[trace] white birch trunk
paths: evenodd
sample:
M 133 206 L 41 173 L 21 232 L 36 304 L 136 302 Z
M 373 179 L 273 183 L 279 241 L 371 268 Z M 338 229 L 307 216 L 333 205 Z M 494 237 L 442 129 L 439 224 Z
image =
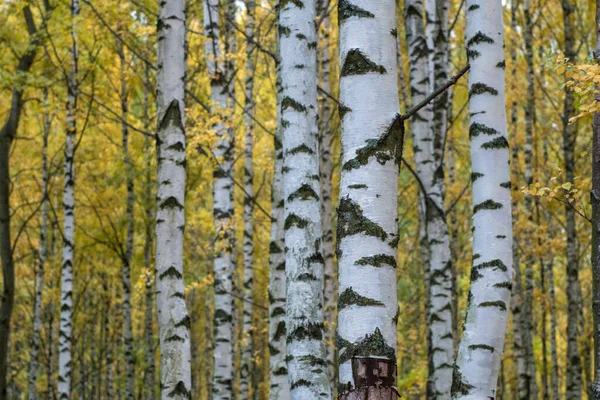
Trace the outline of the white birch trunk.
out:
M 48 138 L 51 127 L 50 113 L 46 110 L 44 113 L 44 125 L 42 155 L 42 202 L 41 209 L 42 217 L 40 231 L 40 242 L 38 266 L 34 303 L 33 324 L 33 330 L 31 346 L 28 384 L 29 388 L 28 395 L 28 400 L 33 400 L 37 399 L 37 392 L 36 385 L 39 362 L 38 358 L 40 347 L 40 337 L 42 306 L 42 301 L 44 285 L 45 265 L 48 253 L 47 248 L 48 218 L 49 205 L 48 200 L 49 196 L 48 191 L 48 178 L 49 180 L 47 155 L 48 143 Z M 44 88 L 44 105 L 48 108 L 48 88 Z M 51 375 L 47 379 L 52 380 Z
M 397 74 L 396 39 L 397 32 L 396 5 L 394 0 L 371 1 L 363 0 L 343 0 L 340 4 L 339 20 L 340 26 L 340 115 L 342 126 L 342 153 L 337 235 L 337 252 L 339 267 L 338 331 L 337 337 L 339 373 L 338 395 L 354 389 L 357 385 L 353 380 L 351 360 L 354 356 L 380 357 L 396 363 L 396 353 L 398 309 L 396 287 L 396 270 L 398 237 L 397 214 L 398 177 L 404 130 L 402 122 L 398 119 L 399 105 Z M 382 393 L 392 389 L 381 388 Z
M 157 112 L 158 118 L 157 145 L 158 158 L 157 169 L 156 256 L 156 303 L 158 314 L 159 335 L 161 354 L 161 364 L 160 383 L 162 399 L 191 399 L 191 365 L 190 322 L 184 297 L 183 248 L 185 222 L 184 207 L 185 199 L 186 157 L 185 150 L 186 146 L 184 125 L 185 97 L 184 91 L 186 66 L 184 53 L 186 28 L 185 23 L 186 18 L 183 0 L 167 0 L 160 2 L 157 28 L 158 36 Z
M 281 76 L 281 64 L 278 59 L 276 70 L 276 102 L 277 108 L 276 135 L 274 139 L 274 165 L 271 201 L 271 238 L 269 256 L 270 271 L 269 280 L 269 339 L 270 361 L 270 400 L 286 400 L 290 398 L 286 356 L 286 279 L 284 245 L 284 209 L 283 186 L 283 163 L 281 103 L 282 99 Z M 277 33 L 277 54 L 279 59 L 280 49 L 279 33 Z
M 80 10 L 79 0 L 71 0 L 71 16 L 72 20 L 71 31 L 71 62 L 67 85 L 68 87 L 66 116 L 67 124 L 66 140 L 64 154 L 65 159 L 64 164 L 63 218 L 63 236 L 61 286 L 61 306 L 59 336 L 59 361 L 58 384 L 58 396 L 60 400 L 66 400 L 70 399 L 72 366 L 72 318 L 73 296 L 73 270 L 75 239 L 75 166 L 74 161 L 76 142 L 76 117 L 78 86 L 77 72 L 78 68 L 77 20 Z
M 232 178 L 233 166 L 233 142 L 230 131 L 223 122 L 219 122 L 213 128 L 218 138 L 217 146 L 214 153 L 219 163 L 214 172 L 215 179 L 213 188 L 215 229 L 218 239 L 216 243 L 213 271 L 215 289 L 214 340 L 214 349 L 213 400 L 229 400 L 233 398 L 233 323 L 233 276 L 234 270 L 232 217 L 233 219 L 233 206 L 232 195 L 234 182 Z M 221 64 L 222 51 L 219 36 L 219 0 L 206 0 L 204 10 L 205 33 L 208 38 L 205 43 L 208 71 L 211 81 L 211 99 L 216 112 L 224 113 L 228 106 L 228 92 L 225 72 Z
M 135 371 L 133 343 L 133 335 L 131 301 L 131 265 L 133 253 L 134 237 L 134 204 L 135 200 L 134 187 L 133 167 L 129 151 L 129 135 L 127 121 L 129 111 L 128 102 L 128 92 L 126 76 L 126 60 L 123 47 L 119 42 L 118 53 L 120 60 L 121 94 L 120 92 L 121 108 L 121 122 L 123 159 L 126 171 L 126 218 L 127 222 L 126 235 L 125 252 L 123 255 L 122 278 L 123 294 L 123 302 L 122 306 L 124 327 L 123 332 L 126 379 L 125 388 L 125 398 L 128 400 L 133 400 L 135 396 Z
M 496 397 L 496 389 L 507 324 L 511 288 L 512 262 L 512 233 L 509 155 L 506 124 L 504 40 L 503 9 L 501 1 L 467 0 L 467 53 L 471 66 L 469 78 L 469 91 L 471 152 L 473 183 L 473 262 L 467 314 L 454 372 L 452 388 L 453 399 L 484 399 Z
M 333 215 L 332 192 L 332 183 L 333 167 L 332 150 L 333 138 L 331 128 L 331 104 L 329 99 L 323 94 L 319 107 L 319 154 L 320 158 L 319 171 L 321 190 L 321 212 L 323 236 L 322 244 L 324 264 L 324 292 L 326 357 L 331 390 L 335 391 L 335 328 L 337 291 L 336 287 L 337 279 L 335 271 L 332 220 Z M 317 13 L 322 19 L 321 26 L 322 38 L 318 53 L 321 70 L 321 86 L 325 92 L 331 93 L 330 40 L 330 20 L 327 7 L 328 3 L 323 0 L 317 2 Z
M 450 399 L 452 368 L 454 356 L 452 320 L 452 264 L 448 228 L 445 218 L 445 198 L 444 175 L 442 161 L 447 113 L 440 108 L 447 108 L 448 94 L 444 94 L 442 99 L 438 98 L 434 103 L 424 108 L 411 119 L 416 169 L 417 174 L 425 191 L 424 200 L 427 246 L 429 254 L 428 300 L 428 325 L 429 359 L 428 399 Z M 446 82 L 447 73 L 442 65 L 445 61 L 443 49 L 438 51 L 437 46 L 444 47 L 444 39 L 439 44 L 433 39 L 443 37 L 442 21 L 437 21 L 436 16 L 438 4 L 434 1 L 428 0 L 425 6 L 434 8 L 427 11 L 427 26 L 423 32 L 422 3 L 418 0 L 409 2 L 406 9 L 407 39 L 410 57 L 410 76 L 412 99 L 412 104 L 418 104 L 432 91 L 434 83 L 442 84 Z M 440 12 L 444 14 L 442 3 Z M 440 104 L 445 98 L 446 104 Z
M 323 309 L 323 283 L 322 228 L 319 198 L 320 191 L 319 178 L 318 137 L 317 117 L 318 113 L 317 94 L 317 62 L 316 5 L 315 0 L 282 1 L 279 17 L 282 93 L 281 112 L 283 136 L 283 179 L 285 206 L 285 251 L 287 290 L 286 304 L 287 348 L 287 360 L 291 399 L 332 399 L 325 356 Z
M 254 41 L 254 14 L 256 5 L 254 0 L 245 0 L 247 13 L 245 30 L 246 42 L 246 69 L 245 92 L 245 115 L 244 119 L 245 127 L 244 187 L 244 217 L 243 258 L 243 277 L 244 281 L 243 288 L 243 307 L 241 359 L 240 378 L 240 399 L 250 399 L 250 378 L 253 368 L 252 364 L 253 344 L 253 302 L 253 259 L 254 211 L 253 166 L 253 132 L 254 102 L 253 98 L 255 69 L 254 62 L 256 55 Z

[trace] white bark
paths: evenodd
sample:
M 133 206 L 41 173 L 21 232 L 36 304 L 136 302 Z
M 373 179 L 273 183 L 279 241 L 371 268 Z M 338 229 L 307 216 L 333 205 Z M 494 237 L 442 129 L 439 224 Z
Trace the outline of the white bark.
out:
M 72 318 L 73 296 L 73 271 L 75 236 L 75 168 L 74 159 L 76 143 L 76 115 L 78 88 L 77 74 L 78 66 L 78 53 L 76 20 L 79 14 L 80 8 L 79 0 L 71 0 L 71 16 L 72 20 L 71 31 L 72 44 L 70 49 L 71 57 L 71 62 L 67 85 L 68 86 L 66 119 L 67 123 L 67 129 L 64 155 L 65 159 L 64 168 L 63 215 L 63 236 L 61 286 L 61 305 L 59 339 L 58 397 L 62 400 L 70 399 L 72 364 Z
M 505 101 L 503 9 L 501 1 L 467 0 L 467 52 L 471 66 L 469 80 L 471 153 L 473 180 L 473 263 L 467 313 L 453 377 L 452 394 L 455 399 L 479 399 L 496 397 L 496 389 L 507 324 L 511 288 L 512 262 L 512 231 L 509 158 L 507 134 Z
M 156 303 L 158 314 L 159 335 L 161 354 L 161 365 L 160 382 L 162 399 L 191 399 L 191 363 L 190 322 L 184 297 L 183 248 L 185 221 L 184 209 L 185 199 L 185 177 L 186 146 L 184 125 L 185 95 L 184 91 L 186 67 L 184 50 L 185 46 L 185 2 L 181 0 L 168 0 L 160 2 L 157 28 L 158 32 L 158 40 L 157 113 L 158 117 L 157 148 L 158 153 L 157 174 L 156 257 Z
M 35 400 L 37 397 L 36 382 L 39 362 L 38 358 L 40 347 L 40 337 L 42 306 L 42 301 L 44 285 L 45 265 L 47 257 L 48 211 L 49 211 L 48 196 L 48 178 L 49 180 L 47 155 L 48 143 L 48 138 L 51 127 L 50 115 L 48 111 L 44 111 L 44 125 L 42 155 L 42 202 L 41 211 L 42 217 L 40 231 L 40 244 L 38 265 L 34 303 L 33 328 L 30 357 L 29 376 L 29 383 L 28 400 Z M 48 88 L 44 88 L 44 105 L 48 108 Z
M 429 359 L 428 398 L 444 400 L 450 398 L 452 367 L 454 356 L 452 320 L 452 264 L 448 226 L 445 219 L 445 196 L 444 175 L 442 162 L 447 114 L 440 109 L 447 108 L 447 93 L 443 93 L 442 99 L 438 98 L 434 102 L 423 109 L 411 119 L 416 170 L 423 190 L 427 246 L 429 254 L 428 295 L 428 325 Z M 408 2 L 406 6 L 407 39 L 410 57 L 410 76 L 412 104 L 418 104 L 433 90 L 434 84 L 441 85 L 446 81 L 447 73 L 441 64 L 445 62 L 444 51 L 437 48 L 444 47 L 443 22 L 444 4 L 441 0 L 438 5 L 435 0 L 427 0 L 427 25 L 423 31 L 422 4 L 420 0 Z M 435 17 L 440 7 L 440 21 Z
M 345 0 L 340 3 L 340 115 L 342 123 L 342 160 L 337 235 L 339 274 L 338 324 L 339 378 L 338 395 L 354 388 L 350 359 L 354 356 L 367 356 L 382 357 L 395 362 L 396 355 L 398 306 L 396 288 L 396 270 L 398 237 L 397 214 L 398 176 L 403 137 L 403 124 L 397 117 L 399 105 L 396 64 L 396 5 L 394 0 L 371 1 L 363 0 Z
M 282 93 L 281 113 L 283 136 L 285 220 L 284 225 L 285 232 L 287 293 L 286 303 L 287 349 L 287 360 L 291 399 L 332 399 L 325 357 L 323 313 L 323 283 L 322 228 L 319 198 L 320 191 L 318 147 L 317 106 L 316 7 L 315 0 L 291 0 L 282 2 L 279 17 Z
M 269 257 L 270 270 L 269 281 L 269 339 L 270 361 L 270 400 L 288 400 L 290 396 L 286 358 L 286 313 L 285 309 L 286 297 L 286 281 L 284 245 L 284 210 L 283 187 L 283 159 L 281 113 L 282 90 L 281 85 L 281 65 L 279 60 L 276 67 L 276 102 L 277 108 L 276 135 L 274 139 L 274 165 L 271 201 L 271 237 Z M 277 34 L 277 54 L 279 54 L 279 34 Z
M 226 128 L 224 122 L 218 122 L 213 128 L 218 138 L 217 146 L 214 153 L 218 163 L 214 173 L 215 180 L 213 188 L 215 229 L 218 239 L 216 245 L 213 269 L 215 292 L 214 339 L 214 350 L 213 399 L 229 400 L 233 398 L 232 386 L 233 380 L 233 311 L 233 275 L 234 271 L 232 218 L 233 214 L 233 145 L 232 131 Z M 224 113 L 228 106 L 228 92 L 226 76 L 221 63 L 222 52 L 219 37 L 219 0 L 206 0 L 204 11 L 205 32 L 208 39 L 205 43 L 205 50 L 211 84 L 211 98 L 216 112 Z
M 250 377 L 252 372 L 253 334 L 253 323 L 252 319 L 253 313 L 253 259 L 254 213 L 253 164 L 253 132 L 254 102 L 253 98 L 255 69 L 254 62 L 256 55 L 254 41 L 254 14 L 256 5 L 254 0 L 246 0 L 246 8 L 247 12 L 245 32 L 246 38 L 246 58 L 245 103 L 245 146 L 244 169 L 244 218 L 243 259 L 244 282 L 243 287 L 243 317 L 240 380 L 240 399 L 249 399 Z

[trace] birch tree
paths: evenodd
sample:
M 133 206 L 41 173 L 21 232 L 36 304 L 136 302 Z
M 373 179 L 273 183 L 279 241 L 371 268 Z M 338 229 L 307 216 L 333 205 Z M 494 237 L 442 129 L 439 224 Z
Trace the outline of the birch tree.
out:
M 446 222 L 444 201 L 445 195 L 443 164 L 443 146 L 445 139 L 446 112 L 441 109 L 447 109 L 447 94 L 443 94 L 432 104 L 427 106 L 413 116 L 411 122 L 416 169 L 423 193 L 419 194 L 422 198 L 429 264 L 428 269 L 427 301 L 428 315 L 429 368 L 428 396 L 433 399 L 450 399 L 452 368 L 454 357 L 452 322 L 452 263 L 448 227 Z M 407 44 L 409 48 L 410 62 L 411 101 L 415 105 L 424 100 L 431 90 L 434 84 L 444 84 L 447 78 L 447 73 L 444 65 L 448 56 L 444 54 L 445 38 L 443 21 L 437 21 L 438 6 L 435 1 L 428 1 L 426 5 L 434 9 L 427 12 L 427 26 L 424 32 L 422 15 L 423 9 L 421 0 L 413 0 L 406 3 Z M 444 20 L 445 4 L 440 0 L 440 20 Z M 428 57 L 435 53 L 435 57 Z
M 243 329 L 240 380 L 240 397 L 244 399 L 249 398 L 250 376 L 252 369 L 253 339 L 253 278 L 254 214 L 253 163 L 253 134 L 254 102 L 253 98 L 255 69 L 254 62 L 256 55 L 254 40 L 254 16 L 256 4 L 254 0 L 246 0 L 246 11 L 247 11 L 245 32 L 246 40 L 246 69 L 245 92 L 245 141 L 244 164 L 244 217 L 243 263 L 244 281 L 243 296 L 246 301 L 243 302 Z
M 277 61 L 276 66 L 276 133 L 274 139 L 274 161 L 273 180 L 271 192 L 271 223 L 269 257 L 270 272 L 269 277 L 269 342 L 270 364 L 270 400 L 288 400 L 290 396 L 287 365 L 285 360 L 286 354 L 286 271 L 284 248 L 284 209 L 283 186 L 283 154 L 282 137 L 283 131 L 281 113 L 282 94 L 281 79 L 280 44 L 280 28 L 276 34 Z M 277 23 L 280 18 L 277 14 Z
M 183 258 L 183 246 L 185 223 L 184 207 L 185 201 L 186 156 L 185 151 L 186 146 L 184 122 L 185 114 L 185 79 L 186 67 L 184 50 L 186 29 L 185 24 L 186 18 L 183 0 L 168 0 L 160 2 L 157 27 L 158 39 L 157 112 L 158 119 L 157 140 L 157 184 L 156 243 L 156 305 L 158 313 L 159 336 L 161 353 L 161 362 L 160 385 L 162 398 L 191 399 L 191 367 L 190 320 L 187 311 L 184 293 Z
M 214 196 L 213 212 L 217 237 L 213 267 L 215 291 L 214 338 L 214 349 L 213 400 L 233 398 L 232 389 L 233 373 L 233 296 L 233 274 L 234 270 L 232 221 L 233 215 L 233 203 L 232 194 L 234 182 L 232 178 L 233 166 L 233 142 L 232 131 L 228 129 L 222 121 L 212 126 L 218 138 L 214 155 L 218 164 L 214 171 L 213 198 Z M 204 8 L 204 21 L 206 36 L 205 49 L 211 88 L 211 99 L 216 112 L 224 113 L 228 106 L 228 89 L 226 72 L 221 64 L 222 55 L 219 28 L 219 0 L 206 0 Z
M 594 374 L 592 386 L 592 392 L 595 400 L 600 399 L 600 112 L 594 113 L 593 128 L 592 169 L 592 191 L 591 195 L 592 211 L 592 262 L 593 284 L 593 307 L 594 329 Z M 600 65 L 600 0 L 596 0 L 596 44 L 594 56 L 596 62 Z M 600 102 L 600 94 L 596 86 L 595 100 Z
M 285 251 L 287 290 L 286 297 L 287 359 L 291 399 L 331 399 L 331 394 L 325 357 L 323 311 L 323 279 L 322 232 L 319 197 L 320 193 L 318 147 L 317 106 L 316 7 L 315 0 L 295 0 L 282 2 L 279 17 L 282 92 L 281 109 L 284 164 L 283 168 Z
M 42 171 L 42 193 L 40 237 L 40 243 L 38 253 L 38 265 L 34 303 L 33 321 L 29 373 L 29 385 L 28 400 L 34 400 L 38 397 L 36 386 L 39 361 L 38 359 L 40 347 L 40 333 L 42 321 L 42 304 L 45 279 L 45 265 L 48 253 L 47 248 L 48 219 L 49 215 L 49 182 L 48 159 L 48 142 L 51 126 L 51 120 L 49 110 L 45 110 L 43 118 Z M 46 87 L 43 92 L 44 106 L 49 107 L 48 92 L 48 88 Z
M 394 0 L 371 2 L 363 0 L 342 0 L 339 7 L 340 41 L 340 115 L 342 127 L 341 179 L 338 210 L 337 249 L 339 268 L 338 329 L 337 337 L 339 376 L 338 394 L 356 393 L 356 399 L 367 399 L 366 388 L 358 387 L 353 378 L 351 361 L 354 356 L 379 358 L 395 365 L 396 351 L 398 307 L 396 289 L 396 270 L 398 237 L 397 214 L 398 176 L 403 137 L 403 124 L 398 115 L 399 105 L 395 52 L 397 31 L 396 4 Z M 385 385 L 375 389 L 376 395 L 391 397 L 392 387 Z
M 469 79 L 469 92 L 471 155 L 473 183 L 473 261 L 466 319 L 453 374 L 452 395 L 455 399 L 496 398 L 496 387 L 505 337 L 511 288 L 512 260 L 512 234 L 509 155 L 507 135 L 505 99 L 503 9 L 501 1 L 468 0 L 466 4 L 467 10 L 467 28 L 466 32 L 467 54 L 471 67 Z
M 64 179 L 63 202 L 63 236 L 61 282 L 61 307 L 59 331 L 59 360 L 58 383 L 58 395 L 61 400 L 70 398 L 72 366 L 72 318 L 73 296 L 73 270 L 75 239 L 75 167 L 74 158 L 75 154 L 77 126 L 78 72 L 78 50 L 77 21 L 80 11 L 80 5 L 79 0 L 71 0 L 71 30 L 70 67 L 67 80 L 66 139 L 64 153 Z

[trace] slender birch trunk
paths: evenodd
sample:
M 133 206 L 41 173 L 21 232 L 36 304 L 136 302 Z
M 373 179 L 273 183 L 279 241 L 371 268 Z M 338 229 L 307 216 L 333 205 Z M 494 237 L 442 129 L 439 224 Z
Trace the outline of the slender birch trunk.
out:
M 44 116 L 44 124 L 42 154 L 42 199 L 41 212 L 42 214 L 40 232 L 40 246 L 38 252 L 38 265 L 34 303 L 33 321 L 29 371 L 28 390 L 28 399 L 33 400 L 37 399 L 37 392 L 36 385 L 39 362 L 38 358 L 40 347 L 40 331 L 42 323 L 42 300 L 44 287 L 45 265 L 48 253 L 47 248 L 48 218 L 49 207 L 48 202 L 48 181 L 49 179 L 47 153 L 48 149 L 48 139 L 51 127 L 51 121 L 49 112 L 45 109 Z M 48 89 L 46 86 L 43 93 L 45 106 L 49 106 L 48 95 Z
M 507 135 L 505 99 L 503 9 L 501 1 L 467 0 L 467 27 L 466 31 L 467 53 L 470 63 L 469 92 L 471 152 L 473 180 L 473 262 L 467 312 L 462 339 L 456 361 L 452 385 L 452 396 L 456 399 L 472 399 L 495 398 L 498 376 L 506 331 L 511 288 L 512 262 L 512 233 L 509 155 Z
M 70 50 L 71 62 L 67 84 L 68 88 L 66 118 L 67 129 L 64 156 L 63 228 L 62 268 L 61 275 L 61 309 L 59 339 L 59 361 L 58 396 L 60 400 L 70 399 L 72 370 L 72 324 L 73 290 L 73 270 L 75 239 L 75 166 L 74 160 L 76 143 L 77 119 L 76 115 L 78 91 L 78 54 L 77 31 L 76 25 L 80 10 L 79 0 L 71 0 L 71 38 L 72 42 Z
M 291 399 L 331 399 L 324 342 L 323 283 L 324 262 L 322 251 L 322 226 L 319 200 L 320 196 L 318 147 L 317 61 L 316 5 L 315 0 L 295 0 L 282 2 L 279 17 L 282 92 L 281 111 L 283 138 L 283 168 L 285 250 L 287 290 L 286 303 L 287 359 Z
M 429 360 L 428 399 L 450 399 L 452 368 L 454 356 L 452 321 L 452 264 L 448 228 L 445 218 L 444 196 L 445 198 L 444 173 L 442 162 L 447 120 L 447 92 L 411 119 L 416 170 L 424 190 L 423 201 L 429 263 L 428 326 Z M 447 79 L 444 50 L 446 44 L 443 21 L 438 22 L 436 17 L 438 13 L 442 21 L 447 11 L 442 10 L 446 5 L 440 1 L 440 5 L 433 1 L 427 1 L 426 6 L 434 8 L 427 11 L 427 25 L 423 32 L 422 11 L 422 4 L 418 1 L 409 2 L 406 9 L 407 37 L 411 58 L 410 79 L 411 83 L 412 103 L 419 104 L 429 93 L 434 83 L 443 84 Z M 425 40 L 418 39 L 425 33 Z M 435 51 L 435 57 L 431 57 Z
M 144 142 L 144 152 L 146 161 L 145 172 L 145 185 L 144 189 L 145 209 L 145 233 L 144 248 L 145 288 L 144 339 L 145 349 L 144 394 L 144 399 L 155 400 L 156 389 L 154 329 L 153 323 L 154 315 L 153 299 L 154 295 L 153 288 L 154 278 L 152 258 L 153 244 L 153 235 L 155 228 L 155 206 L 152 188 L 154 184 L 152 177 L 152 144 L 149 137 L 145 135 Z M 150 105 L 148 91 L 144 91 L 144 121 L 145 125 L 150 125 L 149 109 Z M 149 68 L 146 66 L 146 83 L 150 88 Z
M 215 179 L 213 188 L 215 229 L 217 236 L 213 269 L 215 290 L 214 337 L 214 349 L 213 400 L 229 400 L 233 398 L 233 323 L 233 278 L 234 270 L 232 221 L 233 217 L 233 206 L 232 195 L 234 182 L 232 178 L 233 166 L 233 153 L 234 147 L 232 133 L 223 122 L 218 122 L 213 128 L 218 138 L 217 145 L 214 154 L 219 163 L 214 172 Z M 228 92 L 226 71 L 221 64 L 222 51 L 219 36 L 219 0 L 206 0 L 204 11 L 205 32 L 208 39 L 205 43 L 205 51 L 208 62 L 208 70 L 211 80 L 211 97 L 213 105 L 219 113 L 225 113 L 228 107 Z
M 321 214 L 323 235 L 322 244 L 324 264 L 324 290 L 326 359 L 328 366 L 328 374 L 333 395 L 335 388 L 335 329 L 337 290 L 334 257 L 332 218 L 333 211 L 332 196 L 332 179 L 333 171 L 332 146 L 333 138 L 331 130 L 331 104 L 329 98 L 322 96 L 319 106 L 319 154 L 320 158 L 319 171 L 321 190 Z M 321 43 L 318 54 L 321 71 L 321 86 L 325 92 L 331 93 L 330 36 L 330 20 L 326 1 L 321 0 L 317 2 L 317 14 L 321 19 L 321 28 L 319 32 Z
M 398 117 L 399 105 L 395 51 L 397 28 L 395 0 L 372 2 L 361 0 L 345 0 L 340 3 L 340 116 L 342 123 L 342 148 L 340 193 L 338 210 L 337 251 L 339 266 L 338 333 L 339 365 L 339 380 L 338 393 L 351 398 L 366 399 L 370 390 L 354 381 L 351 362 L 353 357 L 375 357 L 395 365 L 396 361 L 397 325 L 398 313 L 396 286 L 397 245 L 398 241 L 397 204 L 398 178 L 404 131 L 403 124 Z M 373 388 L 380 398 L 394 398 L 395 373 L 389 375 L 381 387 Z
M 128 400 L 133 400 L 135 396 L 135 370 L 133 346 L 133 335 L 131 301 L 131 265 L 133 253 L 134 237 L 134 207 L 135 197 L 134 190 L 133 167 L 131 158 L 129 152 L 129 135 L 127 121 L 129 111 L 128 100 L 128 93 L 126 73 L 126 59 L 123 45 L 119 42 L 117 50 L 120 62 L 121 93 L 120 91 L 121 113 L 122 149 L 126 175 L 126 216 L 127 222 L 125 252 L 123 255 L 122 278 L 123 292 L 123 302 L 122 306 L 124 327 L 123 332 L 123 337 L 125 348 L 126 379 L 125 388 L 125 398 Z
M 253 369 L 252 361 L 253 347 L 253 289 L 253 257 L 254 215 L 253 162 L 253 121 L 255 108 L 253 99 L 255 66 L 254 61 L 256 54 L 254 42 L 254 16 L 256 4 L 254 0 L 245 0 L 247 13 L 245 30 L 246 42 L 246 69 L 245 92 L 245 137 L 244 172 L 244 207 L 243 272 L 244 285 L 243 290 L 243 308 L 241 358 L 240 385 L 240 399 L 250 399 L 250 376 Z
M 107 276 L 104 272 L 102 276 L 103 286 L 103 293 L 105 297 L 104 308 L 104 318 L 103 322 L 104 334 L 104 344 L 106 364 L 106 377 L 104 394 L 107 400 L 112 400 L 114 396 L 114 380 L 113 367 L 114 369 L 113 360 L 114 362 L 112 347 L 112 339 L 110 334 L 111 300 L 113 296 L 110 290 Z
M 287 365 L 286 360 L 286 267 L 284 249 L 284 209 L 283 186 L 283 156 L 282 137 L 283 131 L 281 113 L 282 94 L 281 79 L 280 46 L 280 29 L 278 29 L 277 38 L 276 93 L 277 119 L 276 124 L 276 134 L 274 138 L 274 165 L 271 201 L 271 236 L 269 256 L 270 273 L 269 278 L 269 341 L 270 363 L 270 400 L 288 400 L 290 396 Z
M 578 248 L 575 215 L 574 208 L 565 204 L 566 228 L 567 235 L 566 262 L 567 285 L 566 289 L 567 299 L 567 343 L 566 366 L 566 400 L 576 400 L 581 399 L 582 385 L 582 372 L 581 359 L 578 347 L 578 320 L 581 301 L 579 286 Z M 575 114 L 575 100 L 573 91 L 566 87 L 563 108 L 563 145 L 565 178 L 566 182 L 574 182 L 575 166 L 574 149 L 576 140 L 576 127 L 569 124 L 569 118 Z M 575 42 L 575 33 L 572 19 L 572 15 L 575 11 L 572 2 L 568 0 L 561 0 L 563 19 L 565 42 L 564 54 L 567 59 L 574 62 L 576 57 Z
M 185 201 L 186 156 L 185 151 L 186 146 L 184 122 L 185 118 L 185 75 L 186 71 L 185 52 L 185 5 L 183 0 L 167 0 L 160 3 L 157 28 L 158 38 L 157 114 L 158 118 L 157 141 L 157 177 L 156 250 L 156 297 L 161 355 L 161 366 L 160 385 L 162 398 L 191 399 L 191 367 L 190 322 L 184 296 L 183 255 L 183 246 L 185 223 L 184 207 Z
M 591 195 L 592 211 L 592 262 L 593 284 L 594 352 L 594 380 L 592 386 L 593 395 L 594 400 L 600 400 L 600 112 L 594 113 L 593 130 L 592 171 L 592 191 Z M 596 45 L 594 54 L 596 62 L 600 64 L 600 0 L 596 0 Z M 595 96 L 595 101 L 600 101 L 600 94 L 597 89 Z
M 47 351 L 48 355 L 46 368 L 47 372 L 47 387 L 48 397 L 50 400 L 54 400 L 56 395 L 54 378 L 55 372 L 54 340 L 54 332 L 55 328 L 54 321 L 54 307 L 52 305 L 49 313 L 48 324 L 48 336 L 47 340 L 48 342 Z

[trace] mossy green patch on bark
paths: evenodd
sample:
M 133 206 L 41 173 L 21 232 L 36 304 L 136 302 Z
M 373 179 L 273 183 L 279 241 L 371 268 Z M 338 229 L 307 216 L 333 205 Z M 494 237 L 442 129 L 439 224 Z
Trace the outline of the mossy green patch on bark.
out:
M 459 367 L 456 363 L 454 366 L 452 381 L 451 390 L 452 396 L 459 395 L 467 396 L 474 387 L 474 386 L 468 383 L 463 377 Z
M 306 107 L 295 100 L 288 96 L 286 96 L 282 101 L 281 105 L 282 111 L 284 111 L 289 108 L 290 108 L 296 111 L 305 113 L 307 112 L 307 108 Z
M 341 70 L 341 76 L 363 75 L 365 74 L 372 73 L 385 74 L 387 71 L 383 66 L 379 65 L 372 61 L 358 49 L 352 49 L 348 51 Z
M 313 323 L 309 322 L 304 325 L 301 325 L 295 328 L 287 337 L 287 344 L 291 343 L 292 341 L 315 340 L 322 340 L 324 327 L 322 323 Z
M 340 365 L 350 360 L 355 356 L 372 357 L 383 357 L 394 362 L 396 361 L 395 347 L 388 345 L 383 337 L 379 328 L 376 328 L 373 334 L 366 335 L 364 339 L 356 343 L 351 343 L 343 339 L 345 343 L 344 351 L 340 353 L 338 361 Z
M 292 213 L 288 215 L 284 223 L 284 229 L 287 230 L 294 226 L 295 226 L 301 229 L 305 228 L 308 225 L 308 221 Z
M 292 201 L 297 199 L 304 200 L 314 199 L 318 201 L 319 197 L 312 187 L 308 184 L 304 184 L 294 192 L 288 196 L 288 201 Z
M 338 247 L 344 237 L 359 234 L 376 237 L 383 241 L 388 237 L 387 233 L 378 225 L 364 216 L 362 208 L 356 203 L 347 197 L 341 199 L 338 208 L 338 224 L 337 229 Z
M 356 265 L 366 265 L 376 267 L 381 267 L 387 265 L 393 268 L 396 268 L 396 259 L 392 256 L 384 254 L 375 254 L 377 255 L 363 257 L 356 261 Z
M 367 164 L 371 157 L 375 157 L 380 164 L 384 165 L 391 160 L 398 164 L 401 158 L 404 138 L 404 123 L 398 114 L 392 122 L 384 134 L 378 139 L 370 139 L 366 141 L 366 145 L 362 148 L 356 151 L 356 157 L 343 164 L 343 170 L 348 171 L 359 168 Z
M 469 97 L 477 95 L 486 94 L 486 93 L 491 95 L 496 96 L 498 95 L 498 91 L 495 89 L 483 83 L 479 82 L 472 85 L 469 91 Z
M 509 148 L 509 144 L 507 140 L 504 136 L 500 136 L 498 137 L 497 137 L 491 141 L 482 144 L 481 148 L 486 149 L 505 149 Z
M 496 307 L 503 311 L 506 311 L 507 307 L 506 308 L 506 303 L 502 301 L 487 301 L 479 304 L 478 307 L 482 308 L 487 307 Z
M 473 214 L 475 214 L 480 211 L 485 210 L 495 210 L 500 209 L 503 207 L 501 203 L 496 202 L 490 199 L 487 200 L 474 206 L 473 210 Z
M 372 306 L 383 307 L 384 303 L 361 295 L 355 292 L 352 287 L 349 287 L 340 294 L 338 301 L 338 309 L 340 310 L 353 305 L 364 306 Z
M 472 38 L 468 40 L 467 47 L 471 47 L 471 46 L 483 43 L 493 44 L 494 42 L 495 44 L 494 40 L 479 30 Z
M 474 344 L 476 345 L 471 345 L 467 347 L 471 350 L 475 350 L 479 349 L 489 351 L 492 353 L 494 353 L 495 349 L 491 346 L 484 344 Z
M 470 138 L 476 137 L 480 134 L 491 135 L 495 135 L 500 133 L 495 129 L 480 123 L 472 123 L 470 126 L 469 130 L 469 134 Z
M 352 17 L 363 18 L 374 18 L 373 14 L 357 6 L 352 4 L 347 0 L 340 0 L 338 4 L 338 17 L 340 25 L 348 19 Z

